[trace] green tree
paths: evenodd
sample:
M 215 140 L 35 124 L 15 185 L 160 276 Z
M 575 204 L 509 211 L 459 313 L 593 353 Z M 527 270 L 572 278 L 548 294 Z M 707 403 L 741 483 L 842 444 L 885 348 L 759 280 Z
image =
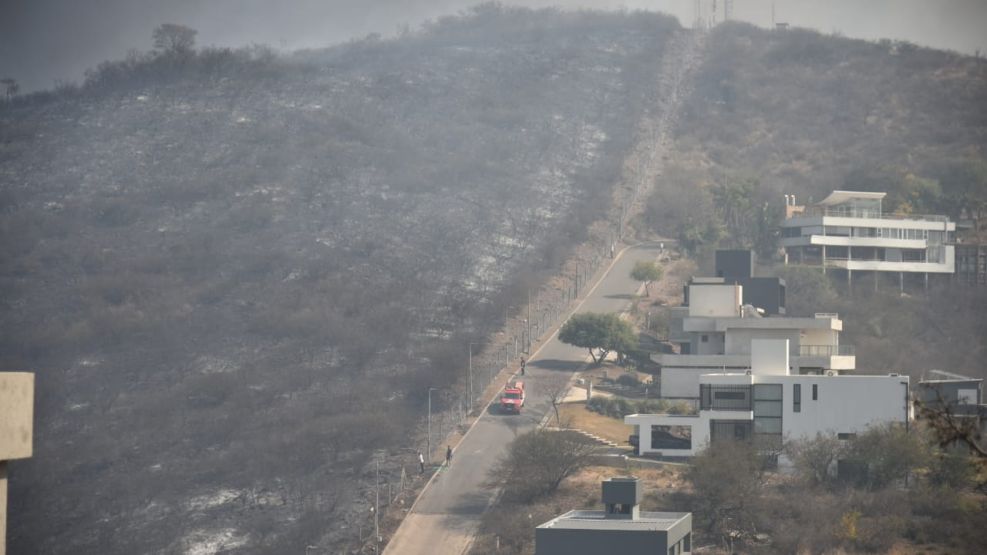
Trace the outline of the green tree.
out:
M 852 440 L 843 459 L 859 469 L 860 473 L 854 480 L 858 485 L 871 489 L 880 489 L 896 483 L 905 481 L 914 470 L 926 466 L 930 461 L 931 451 L 928 444 L 914 431 L 897 424 L 890 424 L 872 427 Z
M 814 312 L 835 311 L 838 297 L 831 280 L 818 269 L 804 266 L 790 265 L 775 267 L 774 274 L 786 281 L 786 313 L 793 316 L 811 316 Z
M 662 272 L 655 262 L 649 261 L 638 261 L 635 264 L 629 276 L 634 280 L 644 282 L 648 294 L 650 297 L 650 284 L 661 279 Z
M 945 162 L 933 170 L 938 179 L 941 190 L 941 209 L 954 220 L 959 219 L 964 212 L 973 220 L 979 232 L 979 221 L 987 210 L 987 162 L 980 158 L 969 157 Z
M 636 338 L 630 325 L 616 314 L 596 313 L 584 313 L 572 316 L 562 327 L 559 333 L 559 339 L 567 344 L 588 349 L 590 355 L 595 363 L 600 363 L 612 351 L 616 352 L 621 360 L 636 344 Z
M 194 48 L 197 31 L 189 27 L 183 25 L 171 23 L 166 23 L 160 25 L 153 30 L 152 36 L 154 48 L 161 51 L 166 54 L 189 54 Z
M 755 209 L 758 205 L 755 197 L 759 184 L 757 180 L 751 179 L 745 179 L 737 182 L 732 181 L 715 185 L 712 190 L 715 212 L 722 222 L 727 232 L 727 241 L 734 247 L 742 248 L 751 246 L 756 224 L 756 219 Z

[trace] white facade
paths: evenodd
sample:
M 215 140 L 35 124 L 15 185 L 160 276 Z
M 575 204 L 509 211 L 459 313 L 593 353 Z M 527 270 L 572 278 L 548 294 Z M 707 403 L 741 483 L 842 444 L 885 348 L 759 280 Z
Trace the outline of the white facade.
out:
M 955 266 L 954 248 L 950 243 L 955 232 L 955 223 L 940 215 L 884 214 L 881 203 L 886 193 L 835 191 L 828 197 L 810 208 L 788 205 L 787 218 L 782 224 L 782 241 L 789 263 L 815 265 L 846 270 L 849 279 L 854 271 L 898 273 L 902 280 L 904 274 L 953 274 Z
M 626 416 L 624 421 L 638 430 L 640 454 L 652 453 L 667 456 L 693 456 L 709 445 L 714 428 L 736 431 L 735 439 L 768 438 L 776 441 L 812 438 L 819 434 L 857 434 L 876 424 L 891 422 L 907 423 L 910 416 L 907 376 L 794 375 L 790 373 L 787 340 L 755 340 L 752 345 L 752 369 L 750 373 L 711 373 L 700 376 L 700 385 L 704 390 L 701 409 L 697 415 L 637 414 Z M 666 441 L 665 445 L 653 445 L 653 438 L 657 441 Z
M 722 278 L 697 278 L 688 285 L 689 306 L 673 309 L 669 341 L 679 344 L 681 354 L 654 354 L 651 359 L 661 365 L 661 396 L 665 398 L 698 399 L 699 376 L 706 373 L 744 371 L 751 368 L 751 343 L 756 340 L 787 340 L 790 347 L 790 369 L 793 374 L 849 371 L 856 367 L 852 347 L 840 345 L 841 320 L 834 314 L 818 314 L 813 318 L 775 316 L 763 317 L 756 311 L 744 306 L 742 285 L 726 284 Z

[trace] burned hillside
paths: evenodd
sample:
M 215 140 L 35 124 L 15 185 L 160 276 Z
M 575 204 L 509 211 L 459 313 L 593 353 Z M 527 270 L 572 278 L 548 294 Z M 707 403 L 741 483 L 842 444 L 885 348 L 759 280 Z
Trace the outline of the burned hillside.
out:
M 642 111 L 652 99 L 663 46 L 679 29 L 672 18 L 645 14 L 562 13 L 489 7 L 437 22 L 399 39 L 368 38 L 330 49 L 278 55 L 265 48 L 141 54 L 94 68 L 85 84 L 19 98 L 0 105 L 0 275 L 3 304 L 0 355 L 4 367 L 38 373 L 37 448 L 34 458 L 13 468 L 11 543 L 13 552 L 112 553 L 188 550 L 219 544 L 256 552 L 295 551 L 327 534 L 345 537 L 356 531 L 316 526 L 355 509 L 358 473 L 373 448 L 412 446 L 427 385 L 452 382 L 466 360 L 465 341 L 479 341 L 501 321 L 512 294 L 539 269 L 556 269 L 568 247 L 585 236 L 586 224 L 606 208 Z

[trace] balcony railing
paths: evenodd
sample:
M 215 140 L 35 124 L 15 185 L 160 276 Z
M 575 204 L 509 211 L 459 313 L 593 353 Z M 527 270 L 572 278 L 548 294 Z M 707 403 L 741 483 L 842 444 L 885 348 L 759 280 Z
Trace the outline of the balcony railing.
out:
M 899 220 L 907 220 L 930 221 L 944 222 L 948 221 L 948 217 L 943 215 L 907 214 L 883 213 L 872 210 L 850 211 L 823 208 L 819 207 L 806 207 L 804 212 L 793 215 L 793 218 L 804 217 L 817 217 L 821 216 L 834 217 L 872 219 Z
M 799 345 L 797 356 L 808 357 L 852 356 L 855 356 L 855 347 L 851 345 Z

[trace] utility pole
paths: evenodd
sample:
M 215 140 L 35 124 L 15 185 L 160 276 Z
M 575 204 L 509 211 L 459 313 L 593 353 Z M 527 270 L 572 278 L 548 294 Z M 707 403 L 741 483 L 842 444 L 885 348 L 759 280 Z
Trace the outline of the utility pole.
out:
M 376 460 L 376 468 L 375 491 L 375 503 L 374 516 L 375 536 L 374 538 L 375 552 L 380 540 L 379 521 L 379 454 Z
M 526 324 L 527 330 L 527 340 L 526 351 L 530 357 L 531 347 L 531 292 L 528 288 L 527 295 L 528 293 L 527 312 L 527 320 Z
M 431 433 L 431 392 L 437 388 L 428 388 L 428 407 L 427 430 L 427 447 L 426 454 L 430 463 L 431 460 L 431 451 L 430 447 Z
M 472 410 L 473 404 L 472 360 L 472 347 L 473 343 L 469 341 L 468 347 L 469 351 L 468 374 L 468 388 L 469 390 L 468 399 L 469 404 L 467 409 Z

